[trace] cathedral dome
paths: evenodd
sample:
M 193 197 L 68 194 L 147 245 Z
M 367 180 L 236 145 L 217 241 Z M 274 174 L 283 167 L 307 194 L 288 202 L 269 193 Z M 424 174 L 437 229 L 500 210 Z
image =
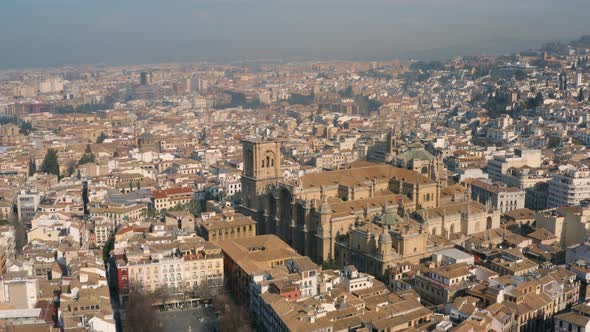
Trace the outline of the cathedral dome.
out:
M 379 239 L 379 243 L 392 243 L 392 238 L 388 231 L 386 230 L 384 230 L 383 233 L 380 234 Z
M 400 217 L 392 211 L 392 209 L 388 207 L 386 207 L 384 212 L 383 213 L 379 218 L 378 216 L 377 222 L 382 225 L 394 225 L 399 223 L 400 219 Z

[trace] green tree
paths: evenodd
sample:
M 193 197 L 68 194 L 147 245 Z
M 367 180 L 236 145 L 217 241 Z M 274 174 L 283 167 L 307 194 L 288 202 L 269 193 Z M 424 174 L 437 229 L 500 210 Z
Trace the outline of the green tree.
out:
M 88 144 L 86 147 L 84 155 L 81 158 L 78 163 L 78 165 L 82 165 L 87 163 L 91 163 L 95 162 L 95 157 L 93 153 L 92 152 L 90 145 Z
M 19 133 L 24 135 L 28 135 L 32 130 L 33 128 L 31 122 L 25 121 L 24 121 L 20 123 L 19 128 Z
M 71 176 L 75 173 L 76 169 L 76 164 L 75 160 L 69 160 L 67 164 L 67 176 Z
M 538 92 L 535 98 L 534 99 L 536 106 L 537 107 L 543 105 L 544 101 L 544 98 L 541 92 Z
M 199 201 L 193 198 L 188 204 L 188 208 L 189 212 L 195 216 L 195 217 L 199 217 L 202 211 L 201 205 Z
M 548 140 L 548 147 L 551 148 L 556 148 L 560 146 L 561 141 L 560 137 L 556 136 L 550 136 Z
M 330 256 L 329 258 L 322 263 L 322 269 L 326 270 L 333 269 L 338 269 L 339 267 L 334 258 Z
M 97 139 L 96 143 L 100 143 L 99 144 L 104 142 L 104 141 L 107 137 L 105 133 L 103 132 L 101 132 Z
M 59 173 L 59 168 L 58 155 L 57 150 L 49 148 L 47 152 L 41 167 L 42 172 L 48 173 L 49 174 L 53 174 L 59 177 L 60 171 Z
M 179 203 L 179 204 L 176 205 L 168 209 L 168 211 L 182 211 L 186 210 L 186 209 L 185 205 Z
M 353 91 L 352 86 L 348 86 L 344 89 L 339 91 L 339 93 L 342 97 L 347 98 L 352 98 L 353 96 Z
M 28 172 L 29 176 L 33 176 L 36 172 L 36 164 L 34 160 L 34 159 L 31 158 L 29 161 L 29 167 Z

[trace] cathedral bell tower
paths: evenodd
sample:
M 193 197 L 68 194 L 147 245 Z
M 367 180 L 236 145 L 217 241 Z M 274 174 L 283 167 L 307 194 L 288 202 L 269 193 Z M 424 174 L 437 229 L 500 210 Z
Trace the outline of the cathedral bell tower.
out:
M 393 161 L 393 160 L 397 155 L 398 153 L 397 140 L 395 129 L 393 129 L 389 131 L 387 135 L 386 148 L 385 162 L 389 163 Z
M 242 189 L 242 205 L 247 208 L 255 212 L 265 209 L 263 196 L 267 193 L 267 188 L 271 186 L 276 186 L 281 176 L 281 162 L 280 143 L 275 140 L 270 140 L 252 139 L 252 140 L 242 140 L 243 150 L 243 171 L 241 179 Z

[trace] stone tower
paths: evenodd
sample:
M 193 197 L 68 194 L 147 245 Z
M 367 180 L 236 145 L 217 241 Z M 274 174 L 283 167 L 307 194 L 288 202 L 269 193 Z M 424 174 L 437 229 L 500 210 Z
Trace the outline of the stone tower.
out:
M 393 129 L 389 131 L 387 135 L 386 148 L 385 162 L 390 163 L 398 153 L 397 140 L 395 129 Z
M 271 186 L 276 186 L 281 176 L 281 162 L 280 143 L 275 140 L 266 140 L 254 139 L 252 140 L 246 140 L 242 141 L 243 147 L 243 172 L 241 180 L 242 186 L 242 205 L 251 210 L 257 212 L 265 209 L 263 196 L 267 193 L 267 188 Z

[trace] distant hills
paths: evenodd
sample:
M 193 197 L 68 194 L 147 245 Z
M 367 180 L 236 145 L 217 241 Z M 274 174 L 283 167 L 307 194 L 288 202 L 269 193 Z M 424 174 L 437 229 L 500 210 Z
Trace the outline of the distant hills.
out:
M 584 35 L 577 40 L 570 43 L 570 45 L 574 47 L 585 48 L 590 48 L 590 35 Z

